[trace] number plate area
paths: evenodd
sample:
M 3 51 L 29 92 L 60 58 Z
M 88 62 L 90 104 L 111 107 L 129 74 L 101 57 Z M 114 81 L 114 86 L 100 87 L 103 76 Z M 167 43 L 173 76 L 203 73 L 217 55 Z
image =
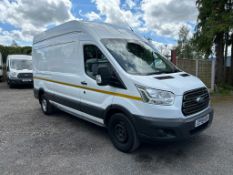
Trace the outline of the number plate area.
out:
M 195 127 L 198 127 L 204 124 L 209 121 L 209 114 L 205 116 L 196 120 L 195 123 Z

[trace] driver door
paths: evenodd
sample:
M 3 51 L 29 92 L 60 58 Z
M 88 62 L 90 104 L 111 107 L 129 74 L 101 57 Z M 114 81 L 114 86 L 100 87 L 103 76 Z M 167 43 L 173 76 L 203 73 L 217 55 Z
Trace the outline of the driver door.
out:
M 95 75 L 96 75 L 97 67 L 100 64 L 106 64 L 107 66 L 111 66 L 110 62 L 108 60 L 101 50 L 94 43 L 90 42 L 82 42 L 80 47 L 81 49 L 80 53 L 82 53 L 82 66 L 81 66 L 83 70 L 83 75 L 81 78 L 81 102 L 81 108 L 82 112 L 101 119 L 103 118 L 104 110 L 111 104 L 113 99 L 113 94 L 112 96 L 111 92 L 115 92 L 115 88 L 111 86 L 107 85 L 105 86 L 101 86 L 97 85 Z

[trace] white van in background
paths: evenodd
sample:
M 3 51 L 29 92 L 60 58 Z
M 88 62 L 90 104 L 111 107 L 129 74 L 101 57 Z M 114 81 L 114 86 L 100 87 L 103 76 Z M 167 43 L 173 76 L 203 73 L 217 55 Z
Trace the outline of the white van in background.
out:
M 210 126 L 213 116 L 213 110 L 209 103 L 209 94 L 205 85 L 196 77 L 186 73 L 180 70 L 149 45 L 147 41 L 137 36 L 133 31 L 123 28 L 108 24 L 88 22 L 71 21 L 47 31 L 34 37 L 33 46 L 33 61 L 34 93 L 35 97 L 39 99 L 42 111 L 46 114 L 52 114 L 54 107 L 56 107 L 71 114 L 88 121 L 107 128 L 110 137 L 116 148 L 124 152 L 130 152 L 134 150 L 139 146 L 141 141 L 148 140 L 173 140 L 190 137 L 196 134 Z
M 0 54 L 0 81 L 4 80 L 3 79 L 3 60 L 1 52 Z
M 7 82 L 10 88 L 16 85 L 20 85 L 27 84 L 31 85 L 33 84 L 32 67 L 32 57 L 28 55 L 8 55 L 6 63 L 7 73 Z

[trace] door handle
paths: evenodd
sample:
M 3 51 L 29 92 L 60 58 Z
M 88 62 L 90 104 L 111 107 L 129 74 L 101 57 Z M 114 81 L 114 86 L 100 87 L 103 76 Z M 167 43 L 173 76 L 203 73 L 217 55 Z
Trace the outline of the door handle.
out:
M 81 83 L 82 85 L 86 85 L 88 84 L 84 81 L 82 81 Z

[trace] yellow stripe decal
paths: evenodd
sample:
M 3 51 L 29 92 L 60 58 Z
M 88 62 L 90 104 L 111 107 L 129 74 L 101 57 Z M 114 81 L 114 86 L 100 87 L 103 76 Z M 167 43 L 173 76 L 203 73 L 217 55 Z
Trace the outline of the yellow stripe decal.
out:
M 63 82 L 52 80 L 40 77 L 32 77 L 35 79 L 42 80 L 50 82 L 59 84 L 72 87 L 84 89 L 97 92 L 111 95 L 116 96 L 117 96 L 121 97 L 135 100 L 142 101 L 141 97 L 133 96 L 125 94 L 118 93 L 109 91 L 102 90 L 88 87 L 84 86 L 77 85 Z

